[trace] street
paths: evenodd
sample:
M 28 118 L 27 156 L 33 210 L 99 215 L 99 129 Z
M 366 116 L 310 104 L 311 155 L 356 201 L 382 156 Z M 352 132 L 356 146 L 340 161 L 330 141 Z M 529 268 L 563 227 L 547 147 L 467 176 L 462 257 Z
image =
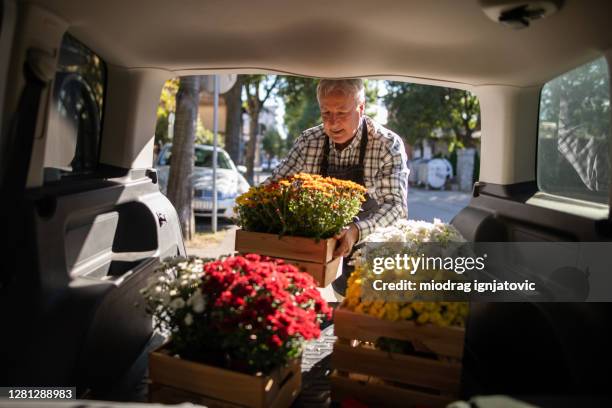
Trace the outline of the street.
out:
M 471 194 L 457 191 L 449 191 L 427 190 L 419 188 L 410 188 L 408 194 L 408 213 L 409 219 L 422 220 L 431 222 L 434 218 L 438 218 L 445 222 L 450 222 L 455 215 L 463 208 L 467 206 L 471 198 Z

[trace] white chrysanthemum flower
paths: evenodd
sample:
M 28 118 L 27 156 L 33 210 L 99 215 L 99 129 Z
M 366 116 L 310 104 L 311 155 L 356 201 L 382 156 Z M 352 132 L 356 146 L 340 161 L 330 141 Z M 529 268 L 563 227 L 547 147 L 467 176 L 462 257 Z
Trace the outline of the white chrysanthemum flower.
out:
M 192 325 L 193 323 L 193 316 L 189 313 L 188 312 L 184 319 L 184 323 L 188 326 Z
M 465 242 L 465 240 L 457 230 L 451 225 L 443 222 L 439 218 L 434 218 L 433 222 L 421 220 L 411 220 L 403 219 L 396 221 L 393 225 L 377 229 L 365 239 L 365 243 L 397 242 L 404 243 L 404 248 L 410 253 L 416 253 L 423 250 L 423 244 L 430 243 L 441 243 L 439 250 L 444 250 L 449 242 Z M 357 266 L 367 264 L 365 257 L 366 252 L 359 251 L 354 254 L 353 259 Z
M 201 313 L 204 311 L 205 307 L 205 301 L 203 296 L 200 290 L 198 289 L 191 297 L 190 299 L 192 308 L 195 313 Z
M 175 298 L 170 302 L 169 307 L 175 310 L 177 310 L 183 308 L 185 305 L 185 301 L 181 298 Z

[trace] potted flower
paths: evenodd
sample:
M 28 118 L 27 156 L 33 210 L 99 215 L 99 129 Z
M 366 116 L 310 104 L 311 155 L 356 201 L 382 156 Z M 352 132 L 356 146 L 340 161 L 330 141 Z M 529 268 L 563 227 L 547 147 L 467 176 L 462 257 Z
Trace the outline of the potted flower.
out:
M 187 399 L 201 403 L 220 400 L 239 405 L 260 407 L 273 405 L 288 406 L 298 393 L 301 382 L 299 359 L 304 341 L 316 338 L 320 333 L 320 324 L 331 317 L 331 311 L 319 294 L 311 277 L 280 260 L 250 254 L 209 261 L 194 257 L 178 258 L 164 262 L 148 286 L 142 290 L 148 311 L 153 315 L 157 328 L 170 333 L 170 341 L 151 354 L 149 360 L 152 401 L 170 403 Z
M 374 274 L 364 252 L 360 251 L 354 255 L 355 270 L 349 278 L 346 296 L 342 304 L 334 313 L 334 327 L 337 338 L 332 356 L 332 365 L 335 370 L 332 376 L 332 399 L 339 400 L 354 398 L 379 405 L 386 405 L 385 401 L 368 399 L 374 395 L 384 395 L 388 404 L 435 406 L 444 406 L 457 396 L 460 384 L 461 363 L 465 333 L 464 328 L 469 306 L 464 302 L 453 302 L 393 301 L 369 298 L 364 291 L 364 285 L 380 276 Z M 429 243 L 436 243 L 437 248 L 451 247 L 454 242 L 466 242 L 455 228 L 438 220 L 431 223 L 422 221 L 400 220 L 393 225 L 379 229 L 365 239 L 372 251 L 389 252 L 397 248 L 394 243 L 398 243 L 411 251 L 420 252 Z M 398 271 L 390 270 L 391 276 Z
M 286 259 L 312 275 L 320 286 L 327 286 L 335 277 L 341 258 L 333 258 L 336 241 L 333 237 L 356 216 L 365 197 L 366 188 L 353 182 L 303 173 L 299 173 L 288 178 L 267 184 L 253 187 L 246 193 L 237 198 L 235 212 L 237 216 L 236 220 L 241 229 L 237 231 L 235 249 L 241 253 L 252 252 Z

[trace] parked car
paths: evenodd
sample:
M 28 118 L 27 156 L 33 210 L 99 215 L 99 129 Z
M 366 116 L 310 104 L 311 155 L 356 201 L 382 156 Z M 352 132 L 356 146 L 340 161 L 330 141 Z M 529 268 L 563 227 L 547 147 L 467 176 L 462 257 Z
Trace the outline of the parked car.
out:
M 249 184 L 225 150 L 218 148 L 217 167 L 217 216 L 229 219 L 233 217 L 233 211 L 236 197 L 245 192 L 250 188 Z M 197 144 L 194 150 L 194 165 L 193 186 L 194 190 L 193 207 L 195 215 L 208 217 L 212 215 L 213 180 L 212 176 L 213 146 Z M 172 144 L 168 143 L 161 150 L 156 165 L 159 181 L 160 190 L 166 194 L 171 158 L 171 150 Z

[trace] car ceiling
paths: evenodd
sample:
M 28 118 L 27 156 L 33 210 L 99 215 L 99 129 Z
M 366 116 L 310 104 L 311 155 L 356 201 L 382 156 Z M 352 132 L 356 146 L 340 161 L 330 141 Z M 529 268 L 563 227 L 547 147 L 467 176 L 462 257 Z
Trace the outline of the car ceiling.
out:
M 566 0 L 559 12 L 545 19 L 533 22 L 528 29 L 516 30 L 494 22 L 486 16 L 478 0 L 393 1 L 385 0 L 313 0 L 309 1 L 259 0 L 212 1 L 208 0 L 107 0 L 101 1 L 65 0 L 29 0 L 69 22 L 69 31 L 111 64 L 135 68 L 160 68 L 175 71 L 210 69 L 265 70 L 320 77 L 400 76 L 447 81 L 470 85 L 498 84 L 518 86 L 538 85 L 565 71 L 595 58 L 612 47 L 612 31 L 609 27 L 612 2 L 605 0 Z

